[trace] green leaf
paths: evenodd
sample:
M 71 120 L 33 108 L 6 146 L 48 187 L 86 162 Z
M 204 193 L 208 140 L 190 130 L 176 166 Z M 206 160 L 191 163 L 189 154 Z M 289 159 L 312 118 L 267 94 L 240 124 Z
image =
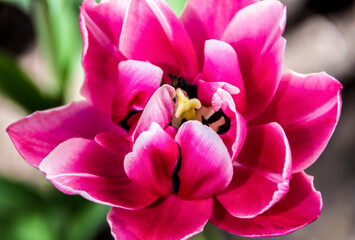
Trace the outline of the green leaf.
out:
M 52 71 L 55 77 L 57 84 L 57 91 L 62 99 L 73 70 L 74 63 L 80 62 L 81 44 L 78 20 L 79 15 L 77 2 L 69 1 L 47 0 L 36 0 L 33 5 L 34 7 L 34 18 L 39 39 L 39 43 L 45 53 Z
M 103 226 L 106 222 L 106 216 L 109 210 L 109 207 L 90 202 L 87 201 L 86 203 L 82 205 L 79 212 L 74 216 L 68 229 L 66 233 L 66 240 L 87 240 L 92 239 L 95 235 Z
M 0 52 L 0 91 L 7 96 L 13 100 L 21 105 L 30 112 L 37 110 L 47 109 L 51 107 L 56 104 L 45 98 L 37 87 L 29 77 L 23 72 L 15 61 Z
M 33 212 L 29 213 L 25 213 L 17 216 L 13 225 L 12 235 L 14 235 L 14 239 L 23 240 L 53 240 L 57 239 L 49 224 L 46 217 L 43 213 L 39 212 Z
M 170 6 L 174 12 L 177 16 L 181 16 L 180 15 L 182 12 L 184 8 L 186 1 L 187 0 L 166 0 L 167 2 Z

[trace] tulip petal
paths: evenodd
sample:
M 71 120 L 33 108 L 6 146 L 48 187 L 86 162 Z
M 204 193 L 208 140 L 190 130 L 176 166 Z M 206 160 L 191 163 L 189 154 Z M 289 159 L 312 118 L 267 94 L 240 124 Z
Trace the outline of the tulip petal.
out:
M 175 104 L 173 100 L 176 94 L 174 88 L 168 85 L 164 85 L 158 89 L 153 95 L 148 102 L 138 122 L 134 135 L 134 140 L 144 131 L 148 130 L 152 122 L 157 122 L 164 130 L 168 126 L 173 117 Z
M 130 179 L 135 182 L 144 189 L 156 195 L 163 197 L 170 196 L 173 192 L 173 188 L 172 177 L 179 158 L 179 148 L 173 138 L 160 127 L 157 123 L 153 122 L 148 131 L 142 132 L 137 139 L 133 147 L 133 151 L 125 156 L 124 167 L 127 174 Z
M 247 107 L 246 112 L 246 120 L 250 121 L 265 109 L 273 96 L 276 90 L 280 80 L 282 69 L 282 64 L 285 44 L 285 40 L 281 36 L 285 27 L 286 17 L 286 13 L 285 6 L 278 1 L 271 1 L 261 1 L 246 7 L 237 13 L 223 34 L 222 40 L 230 44 L 235 50 L 238 56 L 241 72 L 243 77 L 246 96 Z
M 292 72 L 286 72 L 283 76 L 278 89 L 272 101 L 268 107 L 252 124 L 258 124 L 262 122 L 276 121 L 282 126 L 286 133 L 292 150 L 293 168 L 293 172 L 298 172 L 304 170 L 316 161 L 325 148 L 339 120 L 341 107 L 342 106 L 340 92 L 342 86 L 337 80 L 323 72 L 314 74 L 303 75 Z
M 95 136 L 94 141 L 102 147 L 109 151 L 113 152 L 115 154 L 120 156 L 125 157 L 126 154 L 131 151 L 132 143 L 126 140 L 126 136 L 110 133 L 104 132 L 106 133 L 101 133 Z M 123 145 L 122 142 L 126 142 Z
M 39 169 L 45 173 L 47 178 L 60 190 L 67 194 L 79 194 L 85 198 L 98 203 L 106 205 L 131 209 L 135 209 L 147 206 L 156 200 L 157 196 L 151 194 L 143 190 L 137 185 L 129 180 L 124 171 L 123 166 L 123 162 L 124 154 L 120 156 L 103 148 L 92 140 L 80 138 L 72 138 L 61 144 L 50 153 L 40 164 Z M 121 144 L 129 144 L 122 139 Z
M 322 208 L 322 201 L 321 194 L 314 189 L 313 184 L 313 177 L 311 177 L 302 172 L 294 174 L 290 182 L 290 188 L 288 193 L 282 200 L 269 210 L 263 214 L 250 219 L 243 219 L 234 217 L 228 213 L 218 201 L 215 201 L 213 214 L 210 220 L 213 224 L 224 230 L 228 231 L 235 234 L 251 237 L 263 237 L 284 235 L 303 227 L 318 218 Z
M 111 232 L 115 240 L 162 239 L 166 240 L 187 239 L 202 231 L 210 216 L 212 211 L 212 199 L 192 201 L 187 201 L 181 200 L 177 195 L 172 195 L 169 197 L 160 199 L 148 207 L 134 211 L 117 208 L 113 208 L 109 213 L 107 218 L 111 228 Z
M 209 39 L 221 39 L 222 34 L 233 17 L 239 10 L 253 3 L 257 2 L 257 0 L 241 0 L 237 1 L 233 0 L 188 0 L 184 10 L 180 18 L 191 38 L 194 46 L 196 50 L 201 68 L 203 63 L 204 42 Z
M 205 54 L 203 72 L 204 79 L 209 82 L 225 82 L 237 87 L 241 91 L 236 95 L 232 95 L 237 109 L 241 114 L 245 114 L 245 94 L 243 81 L 239 67 L 239 63 L 238 58 L 233 48 L 228 44 L 224 42 L 216 40 L 207 40 L 205 43 Z
M 190 39 L 183 26 L 164 0 L 147 0 L 143 1 L 135 0 L 131 0 L 122 31 L 119 47 L 126 57 L 130 59 L 143 60 L 147 60 L 160 67 L 166 72 L 181 75 L 189 79 L 194 78 L 198 71 L 197 61 L 194 49 Z
M 149 63 L 145 62 L 130 60 L 120 62 L 119 67 L 119 77 L 117 86 L 113 101 L 112 119 L 116 122 L 120 122 L 126 117 L 129 112 L 134 111 L 142 111 L 147 103 L 149 99 L 153 94 L 160 86 L 163 74 L 163 71 L 159 68 Z
M 95 0 L 84 0 L 82 5 L 79 19 L 79 23 L 83 40 L 83 47 L 82 64 L 85 71 L 85 80 L 81 91 L 84 96 L 93 102 L 96 107 L 108 114 L 111 114 L 113 96 L 118 77 L 118 70 L 117 68 L 119 61 L 126 59 L 120 52 L 118 48 L 118 43 L 125 14 L 128 4 L 128 0 L 112 1 L 103 1 L 98 5 Z
M 79 102 L 74 102 L 68 105 L 49 110 L 36 112 L 10 125 L 7 129 L 7 131 L 12 141 L 23 158 L 33 166 L 37 168 L 40 163 L 57 145 L 66 140 L 75 137 L 80 137 L 92 139 L 99 133 L 104 132 L 111 132 L 119 134 L 125 134 L 124 130 L 112 123 L 111 119 L 92 106 L 88 102 L 83 101 Z
M 228 150 L 231 157 L 232 161 L 234 161 L 243 146 L 247 131 L 246 127 L 246 123 L 244 119 L 241 115 L 236 109 L 233 98 L 231 96 L 228 92 L 222 89 L 217 89 L 216 93 L 213 95 L 212 102 L 212 107 L 217 113 L 221 108 L 223 112 L 230 120 L 230 129 L 225 133 L 220 135 L 220 136 Z
M 181 126 L 175 138 L 181 149 L 181 169 L 179 173 L 180 181 L 180 187 L 179 196 L 183 199 L 191 200 L 192 199 L 202 199 L 210 197 L 217 192 L 221 191 L 228 185 L 232 178 L 233 173 L 233 169 L 230 157 L 227 149 L 217 133 L 210 128 L 197 121 L 188 121 Z
M 276 123 L 272 123 L 249 128 L 244 145 L 235 163 L 233 179 L 225 191 L 217 195 L 217 199 L 231 215 L 241 218 L 251 218 L 263 213 L 284 197 L 288 190 L 292 169 L 291 160 L 291 151 L 285 134 L 281 126 Z

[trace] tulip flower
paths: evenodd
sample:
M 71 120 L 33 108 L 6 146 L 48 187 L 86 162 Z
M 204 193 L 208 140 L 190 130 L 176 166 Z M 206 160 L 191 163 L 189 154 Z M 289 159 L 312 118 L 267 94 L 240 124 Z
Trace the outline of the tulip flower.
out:
M 340 91 L 342 87 L 338 81 L 324 72 L 304 75 L 290 71 L 281 72 L 286 41 L 282 36 L 286 22 L 286 7 L 276 0 L 188 0 L 180 19 L 176 16 L 164 0 L 108 0 L 98 3 L 94 0 L 83 0 L 79 22 L 84 43 L 82 60 L 85 76 L 82 93 L 86 100 L 54 109 L 35 113 L 11 125 L 7 130 L 15 146 L 26 161 L 41 171 L 61 191 L 67 194 L 79 194 L 92 201 L 113 207 L 107 217 L 114 239 L 186 239 L 202 231 L 208 221 L 225 231 L 244 236 L 275 236 L 290 233 L 317 219 L 322 209 L 321 194 L 315 190 L 312 178 L 304 172 L 320 155 L 326 146 L 339 120 L 341 105 Z

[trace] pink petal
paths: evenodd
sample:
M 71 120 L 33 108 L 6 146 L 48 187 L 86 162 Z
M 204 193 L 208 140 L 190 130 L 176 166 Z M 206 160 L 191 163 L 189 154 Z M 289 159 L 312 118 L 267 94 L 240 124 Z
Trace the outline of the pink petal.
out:
M 119 66 L 119 77 L 118 82 L 116 86 L 116 91 L 114 96 L 113 103 L 112 117 L 115 122 L 119 122 L 123 120 L 127 115 L 131 111 L 139 111 L 143 110 L 149 99 L 153 94 L 160 86 L 163 74 L 163 71 L 159 68 L 149 63 L 145 62 L 130 60 L 120 62 Z
M 245 94 L 243 80 L 240 71 L 238 58 L 233 48 L 228 44 L 224 42 L 215 40 L 209 40 L 205 42 L 205 54 L 203 72 L 204 79 L 209 82 L 225 82 L 237 87 L 240 91 L 238 95 L 234 95 L 233 98 L 237 109 L 241 114 L 245 114 Z
M 250 121 L 266 108 L 274 94 L 278 85 L 281 75 L 285 41 L 281 36 L 285 27 L 286 17 L 286 11 L 284 5 L 278 1 L 262 1 L 251 5 L 239 11 L 228 26 L 223 35 L 222 40 L 232 45 L 238 56 L 241 72 L 243 77 L 246 96 L 247 107 L 246 112 L 246 120 Z
M 10 125 L 7 129 L 7 131 L 12 141 L 23 158 L 32 165 L 37 168 L 43 158 L 47 156 L 57 145 L 66 140 L 75 137 L 80 137 L 92 139 L 100 132 L 111 132 L 119 134 L 125 134 L 124 130 L 112 123 L 111 119 L 93 107 L 88 102 L 83 101 L 79 102 L 74 102 L 65 106 L 49 110 L 36 112 Z
M 173 188 L 172 177 L 179 158 L 179 149 L 173 138 L 160 127 L 157 123 L 153 122 L 148 130 L 140 134 L 133 147 L 133 151 L 125 156 L 124 167 L 129 178 L 144 189 L 158 196 L 170 196 L 173 192 Z
M 181 169 L 179 173 L 180 181 L 180 188 L 179 195 L 181 198 L 189 200 L 194 199 L 202 199 L 210 197 L 217 192 L 221 191 L 228 185 L 232 178 L 233 173 L 233 169 L 230 157 L 228 153 L 227 149 L 217 133 L 210 128 L 197 121 L 188 121 L 181 126 L 175 138 L 181 149 Z
M 174 114 L 175 103 L 172 101 L 176 94 L 174 88 L 168 85 L 164 85 L 156 91 L 148 102 L 138 122 L 134 135 L 134 140 L 144 131 L 148 130 L 152 122 L 157 122 L 164 130 L 168 126 Z
M 83 47 L 82 64 L 85 71 L 85 81 L 82 90 L 82 94 L 89 99 L 99 108 L 103 111 L 109 114 L 111 113 L 113 95 L 115 87 L 117 83 L 118 73 L 117 68 L 118 62 L 126 58 L 119 52 L 118 43 L 125 14 L 128 4 L 128 0 L 112 1 L 102 1 L 99 5 L 93 0 L 84 0 L 82 5 L 79 19 L 79 23 L 83 40 Z
M 291 160 L 291 154 L 289 145 L 285 134 L 281 126 L 276 123 L 269 123 L 271 124 L 262 125 L 248 129 L 247 137 L 243 147 L 235 163 L 233 179 L 227 189 L 216 197 L 231 215 L 241 218 L 251 218 L 263 213 L 284 197 L 288 190 L 292 171 Z
M 147 60 L 160 67 L 165 71 L 174 74 L 178 74 L 190 79 L 195 77 L 198 72 L 197 60 L 193 46 L 190 39 L 183 26 L 164 0 L 145 0 L 147 1 L 132 0 L 130 3 L 121 36 L 119 48 L 128 59 Z
M 133 209 L 144 207 L 155 201 L 157 197 L 143 190 L 137 185 L 129 180 L 124 171 L 123 166 L 123 161 L 124 155 L 117 155 L 112 152 L 106 150 L 92 140 L 80 138 L 73 138 L 61 144 L 50 153 L 42 162 L 39 167 L 46 175 L 46 176 L 58 189 L 67 194 L 78 194 L 92 201 L 102 204 L 118 207 Z M 122 140 L 121 144 L 129 144 Z
M 282 200 L 269 210 L 263 214 L 251 219 L 243 219 L 234 217 L 227 212 L 217 201 L 215 201 L 213 214 L 210 221 L 221 229 L 243 236 L 254 237 L 278 236 L 290 233 L 310 223 L 319 217 L 322 207 L 322 203 L 321 194 L 314 189 L 313 184 L 313 177 L 311 177 L 302 172 L 293 175 L 290 184 L 290 188 L 288 194 Z
M 250 4 L 257 2 L 257 0 L 241 0 L 237 1 L 233 0 L 188 0 L 184 10 L 180 18 L 191 38 L 196 50 L 201 68 L 203 63 L 203 53 L 205 40 L 212 39 L 220 39 L 224 31 L 231 20 L 238 11 Z
M 257 124 L 263 122 L 276 121 L 283 127 L 289 140 L 292 151 L 293 167 L 293 172 L 301 171 L 307 168 L 318 158 L 325 148 L 339 120 L 341 107 L 342 106 L 340 92 L 342 85 L 335 79 L 325 73 L 302 75 L 292 72 L 286 72 L 283 76 L 278 89 L 272 101 L 266 110 L 252 124 Z
M 115 154 L 123 157 L 124 158 L 127 153 L 131 151 L 132 147 L 132 143 L 126 140 L 126 137 L 121 135 L 105 132 L 107 133 L 101 133 L 95 136 L 95 142 L 107 150 L 110 151 Z M 121 143 L 124 142 L 124 144 Z
M 224 82 L 206 82 L 203 80 L 198 80 L 196 83 L 197 88 L 197 92 L 198 98 L 204 106 L 210 106 L 213 96 L 217 90 L 219 88 L 220 88 L 228 92 L 229 94 L 234 95 L 239 94 L 240 92 L 239 88 L 236 87 L 228 83 Z
M 220 136 L 228 150 L 232 160 L 233 162 L 242 148 L 247 132 L 246 129 L 246 123 L 244 119 L 241 115 L 236 109 L 233 98 L 231 96 L 228 92 L 222 89 L 217 89 L 216 93 L 213 95 L 212 102 L 212 107 L 217 113 L 221 108 L 223 112 L 230 120 L 230 129 L 225 133 L 220 135 Z
M 210 216 L 212 211 L 212 199 L 193 201 L 187 201 L 181 200 L 177 195 L 172 195 L 167 198 L 161 198 L 153 204 L 145 208 L 137 210 L 128 210 L 117 208 L 113 208 L 108 214 L 107 219 L 111 228 L 111 232 L 115 240 L 156 239 L 166 240 L 187 239 L 202 231 Z

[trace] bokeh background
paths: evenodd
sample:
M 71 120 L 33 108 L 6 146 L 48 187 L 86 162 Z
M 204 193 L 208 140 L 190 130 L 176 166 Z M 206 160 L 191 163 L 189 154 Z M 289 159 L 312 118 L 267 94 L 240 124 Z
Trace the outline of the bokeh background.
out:
M 85 200 L 78 196 L 67 196 L 58 191 L 45 179 L 44 175 L 27 164 L 19 155 L 10 141 L 5 131 L 8 125 L 36 110 L 46 109 L 80 99 L 79 89 L 83 81 L 83 74 L 80 64 L 81 48 L 82 44 L 78 24 L 79 7 L 82 0 L 0 0 L 0 240 L 101 240 L 112 239 L 105 217 L 109 209 Z M 287 25 L 284 36 L 287 40 L 284 67 L 302 73 L 307 73 L 324 71 L 336 77 L 344 86 L 342 91 L 343 105 L 341 118 L 338 126 L 325 151 L 316 163 L 305 172 L 315 176 L 315 188 L 322 192 L 324 207 L 319 219 L 305 228 L 285 236 L 267 239 L 312 240 L 355 240 L 355 4 L 353 0 L 336 0 L 332 1 L 312 0 L 281 0 L 287 7 L 288 14 Z M 230 239 L 248 239 L 222 232 L 208 223 L 204 233 L 196 236 L 194 240 Z M 183 7 L 184 0 L 170 0 L 169 3 L 178 14 Z

